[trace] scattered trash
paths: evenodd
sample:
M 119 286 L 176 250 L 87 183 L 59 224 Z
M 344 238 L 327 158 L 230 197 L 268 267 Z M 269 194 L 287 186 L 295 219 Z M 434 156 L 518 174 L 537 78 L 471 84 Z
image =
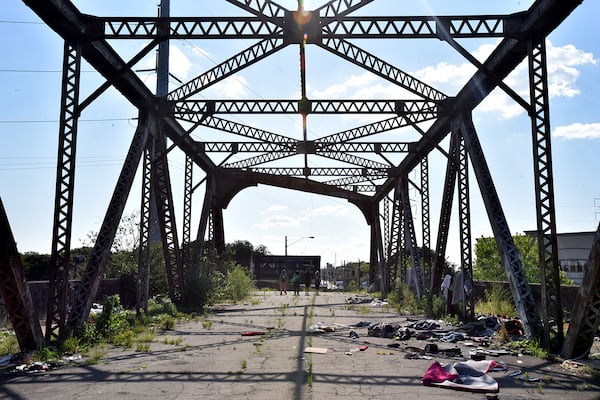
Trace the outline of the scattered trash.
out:
M 348 337 L 353 338 L 351 339 L 356 339 L 360 337 L 354 330 L 350 330 L 349 335 L 348 333 Z
M 470 350 L 469 353 L 470 358 L 473 360 L 478 361 L 485 360 L 486 358 L 486 356 L 485 352 L 478 350 Z
M 304 353 L 312 353 L 323 354 L 327 353 L 328 349 L 327 348 L 315 347 L 307 347 L 304 349 Z
M 393 338 L 400 326 L 400 325 L 396 323 L 391 323 L 382 322 L 378 323 L 373 323 L 368 326 L 368 336 L 376 337 Z
M 262 331 L 246 331 L 241 333 L 241 336 L 258 336 L 265 335 L 266 333 Z
M 323 322 L 319 322 L 316 324 L 314 324 L 309 327 L 308 331 L 311 333 L 319 333 L 334 332 L 337 330 L 336 329 L 335 325 L 330 325 L 326 324 Z

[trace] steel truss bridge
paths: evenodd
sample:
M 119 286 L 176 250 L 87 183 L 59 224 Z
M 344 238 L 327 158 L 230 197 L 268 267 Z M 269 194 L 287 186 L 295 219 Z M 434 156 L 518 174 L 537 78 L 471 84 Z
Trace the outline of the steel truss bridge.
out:
M 416 291 L 419 296 L 440 287 L 453 205 L 457 200 L 462 274 L 470 280 L 472 263 L 469 168 L 476 178 L 526 336 L 542 338 L 547 347 L 552 330 L 563 346 L 562 353 L 569 358 L 589 350 L 600 319 L 600 233 L 593 248 L 568 333 L 564 335 L 557 254 L 545 38 L 580 4 L 581 0 L 536 0 L 530 8 L 506 15 L 426 16 L 360 16 L 360 9 L 375 0 L 330 0 L 315 10 L 287 9 L 270 0 L 225 0 L 240 9 L 240 17 L 172 17 L 168 14 L 154 18 L 92 16 L 81 12 L 69 0 L 23 0 L 64 42 L 61 106 L 52 253 L 52 265 L 45 338 L 35 315 L 12 234 L 3 207 L 0 224 L 3 240 L 0 256 L 1 287 L 21 348 L 37 348 L 48 342 L 63 340 L 83 325 L 93 302 L 136 171 L 142 169 L 141 240 L 138 280 L 138 305 L 147 304 L 148 258 L 151 208 L 156 208 L 171 298 L 178 303 L 186 300 L 185 272 L 197 267 L 190 256 L 192 193 L 200 183 L 206 186 L 196 240 L 211 243 L 218 251 L 224 248 L 223 208 L 244 188 L 263 184 L 345 199 L 360 209 L 370 229 L 370 278 L 386 293 L 393 289 L 397 277 L 403 277 L 409 264 L 416 273 Z M 115 89 L 139 111 L 138 124 L 80 285 L 74 294 L 69 293 L 68 277 L 71 239 L 76 143 L 80 113 L 111 87 Z M 535 196 L 543 306 L 538 309 L 522 267 L 472 119 L 472 111 L 496 88 L 500 88 L 530 115 L 534 155 Z M 354 40 L 393 39 L 439 39 L 473 64 L 477 70 L 456 94 L 446 94 L 357 45 Z M 147 54 L 172 41 L 182 39 L 252 40 L 252 45 L 170 91 L 152 93 L 133 68 Z M 308 99 L 305 49 L 315 45 L 344 62 L 351 63 L 406 91 L 407 99 L 371 100 Z M 203 95 L 211 86 L 291 46 L 299 50 L 300 99 L 243 100 L 206 99 Z M 292 114 L 303 118 L 303 136 L 301 140 L 226 119 L 235 114 Z M 307 116 L 315 114 L 338 116 L 346 113 L 379 116 L 376 121 L 311 140 L 307 140 Z M 430 223 L 429 158 L 432 152 L 441 152 L 447 161 L 442 197 L 434 204 L 441 209 L 437 236 L 432 246 Z M 182 239 L 178 238 L 167 156 L 171 151 L 182 151 L 186 156 Z M 498 44 L 486 61 L 480 62 L 457 40 L 466 38 L 499 38 Z M 525 60 L 528 64 L 530 94 L 528 100 L 520 96 L 503 79 Z M 83 100 L 79 97 L 82 59 L 103 76 L 105 81 Z M 198 141 L 191 135 L 202 128 L 242 137 L 245 141 Z M 420 139 L 408 142 L 374 140 L 381 134 L 403 128 L 416 131 Z M 132 57 L 124 58 L 111 43 L 142 38 L 147 44 Z M 420 204 L 420 230 L 415 229 L 410 200 Z M 338 167 L 316 167 L 312 160 L 318 157 L 335 161 Z M 274 167 L 273 161 L 301 159 L 290 167 Z M 203 170 L 202 181 L 194 186 L 192 168 Z M 418 246 L 434 250 L 433 260 L 418 251 Z M 464 304 L 467 315 L 473 315 L 473 299 Z M 410 199 L 409 187 L 417 188 L 418 198 Z M 392 161 L 390 155 L 402 155 L 399 162 Z M 421 178 L 418 182 L 409 179 L 410 173 Z M 243 156 L 237 161 L 229 161 L 232 155 Z M 227 156 L 217 163 L 215 154 Z

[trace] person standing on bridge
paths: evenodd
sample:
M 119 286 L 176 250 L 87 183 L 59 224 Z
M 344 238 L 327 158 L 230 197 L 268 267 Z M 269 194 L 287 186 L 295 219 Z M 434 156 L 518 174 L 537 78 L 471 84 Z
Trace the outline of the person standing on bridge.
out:
M 287 272 L 285 267 L 283 267 L 280 273 L 279 280 L 280 296 L 284 293 L 287 295 L 287 291 L 288 277 Z
M 309 294 L 309 290 L 311 285 L 312 279 L 310 268 L 306 268 L 305 272 L 304 273 L 305 294 L 307 297 Z
M 298 270 L 296 270 L 293 275 L 290 281 L 292 282 L 294 293 L 295 296 L 299 295 L 300 287 L 300 274 Z
M 319 269 L 318 268 L 315 272 L 314 279 L 314 283 L 315 287 L 316 295 L 319 295 L 319 291 L 321 278 Z

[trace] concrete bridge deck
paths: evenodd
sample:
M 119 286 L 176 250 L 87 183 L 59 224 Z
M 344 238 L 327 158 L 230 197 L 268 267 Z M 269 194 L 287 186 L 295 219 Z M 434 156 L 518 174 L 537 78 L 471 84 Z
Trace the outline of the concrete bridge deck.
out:
M 407 319 L 390 308 L 362 304 L 350 305 L 346 303 L 349 293 L 325 293 L 295 296 L 280 296 L 278 292 L 258 292 L 249 303 L 220 307 L 204 321 L 191 321 L 179 324 L 172 330 L 157 335 L 148 352 L 137 352 L 133 349 L 106 348 L 106 355 L 96 364 L 90 365 L 83 360 L 81 364 L 38 373 L 3 375 L 0 382 L 0 398 L 36 400 L 59 399 L 106 399 L 183 400 L 200 398 L 230 400 L 277 399 L 334 399 L 353 400 L 378 399 L 503 399 L 600 399 L 600 385 L 574 375 L 559 364 L 528 356 L 504 355 L 493 358 L 507 364 L 510 371 L 489 373 L 499 383 L 500 391 L 496 394 L 470 393 L 422 385 L 421 379 L 433 361 L 454 362 L 457 358 L 407 359 L 406 345 L 423 347 L 426 342 L 413 339 L 406 341 L 367 336 L 366 328 L 355 328 L 360 337 L 353 339 L 348 336 L 349 329 L 344 327 L 361 321 L 382 322 L 401 322 Z M 308 332 L 310 326 L 319 322 L 339 328 L 334 332 L 312 334 Z M 539 382 L 529 382 L 509 375 L 517 369 L 524 371 L 531 378 L 539 378 Z M 327 349 L 327 353 L 304 353 L 307 346 Z M 265 332 L 265 335 L 242 336 L 241 332 Z M 451 343 L 440 343 L 438 347 L 453 347 Z M 357 351 L 359 346 L 369 346 L 365 351 Z M 468 356 L 468 349 L 462 347 L 463 355 Z M 388 347 L 392 343 L 398 343 L 398 348 Z

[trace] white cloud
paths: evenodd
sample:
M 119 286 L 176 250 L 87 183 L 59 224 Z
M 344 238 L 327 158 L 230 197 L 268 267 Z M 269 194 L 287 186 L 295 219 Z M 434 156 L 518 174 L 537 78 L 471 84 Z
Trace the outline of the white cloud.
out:
M 189 58 L 183 53 L 179 47 L 175 45 L 171 45 L 169 49 L 169 65 L 170 71 L 174 76 L 183 81 L 188 80 L 190 71 L 193 65 Z
M 570 125 L 557 127 L 554 131 L 553 136 L 568 139 L 593 139 L 600 138 L 600 123 L 583 124 L 579 123 L 575 123 Z
M 253 225 L 255 227 L 261 229 L 270 229 L 274 227 L 295 227 L 299 226 L 307 220 L 303 217 L 299 218 L 295 218 L 285 215 L 280 214 L 276 214 L 267 218 L 261 223 Z
M 240 98 L 245 96 L 247 92 L 247 81 L 243 76 L 239 75 L 234 75 L 215 84 L 213 89 L 223 97 L 232 99 L 236 98 Z
M 429 66 L 415 72 L 414 76 L 432 86 L 438 88 L 443 91 L 450 89 L 453 91 L 464 85 L 477 69 L 472 64 L 466 63 L 459 65 L 454 65 L 443 62 L 433 66 Z M 438 84 L 442 84 L 443 88 Z
M 316 217 L 329 216 L 347 216 L 350 212 L 350 208 L 346 206 L 340 205 L 335 205 L 331 206 L 325 206 L 308 210 L 306 213 L 313 217 L 318 216 Z
M 264 212 L 268 213 L 271 213 L 288 209 L 288 207 L 284 205 L 274 205 L 269 207 L 268 207 L 266 211 Z

